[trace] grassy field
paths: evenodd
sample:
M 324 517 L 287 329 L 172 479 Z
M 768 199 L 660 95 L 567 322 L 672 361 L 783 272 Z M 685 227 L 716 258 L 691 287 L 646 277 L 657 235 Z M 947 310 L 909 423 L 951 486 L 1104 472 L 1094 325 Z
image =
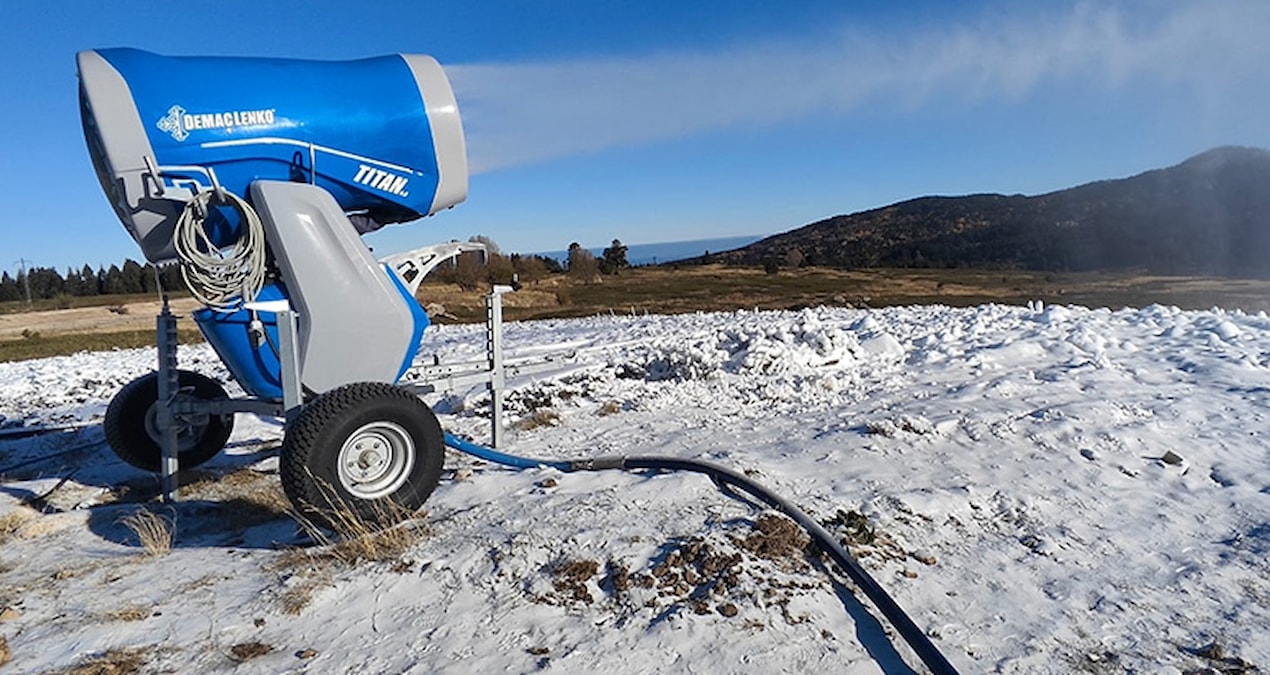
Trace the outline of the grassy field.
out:
M 590 284 L 578 283 L 563 276 L 550 277 L 507 298 L 505 315 L 513 320 L 588 315 L 600 313 L 671 313 L 743 309 L 793 309 L 820 305 L 866 307 L 880 307 L 925 304 L 972 306 L 987 303 L 1020 304 L 1040 300 L 1048 304 L 1071 304 L 1118 309 L 1159 303 L 1190 309 L 1208 309 L 1215 306 L 1248 311 L 1270 311 L 1270 280 L 1241 280 L 1183 277 L 1160 277 L 1102 273 L 1065 274 L 1019 271 L 880 269 L 847 271 L 823 268 L 806 268 L 769 274 L 760 269 L 713 265 L 697 267 L 631 269 Z M 463 292 L 452 286 L 424 285 L 420 290 L 421 302 L 442 304 L 453 321 L 479 321 L 485 316 L 481 292 Z
M 882 269 L 848 271 L 808 267 L 768 274 L 761 269 L 710 265 L 697 267 L 647 267 L 626 270 L 593 283 L 581 283 L 562 275 L 551 276 L 505 297 L 505 316 L 510 320 L 634 313 L 674 313 L 744 309 L 795 309 L 818 305 L 872 307 L 923 304 L 970 306 L 986 303 L 1021 304 L 1037 300 L 1050 304 L 1071 304 L 1118 309 L 1159 303 L 1190 309 L 1223 308 L 1270 312 L 1270 281 L 1183 277 L 1160 277 L 1103 273 L 1064 274 L 1021 271 Z M 29 306 L 22 302 L 0 303 L 0 363 L 83 351 L 154 345 L 154 315 L 159 305 L 151 296 L 110 296 L 89 299 L 63 298 Z M 484 291 L 463 291 L 454 285 L 427 283 L 420 288 L 419 300 L 440 323 L 483 321 Z M 202 339 L 191 321 L 182 320 L 181 341 L 194 342 Z M 195 305 L 187 298 L 176 303 L 178 312 L 187 314 Z

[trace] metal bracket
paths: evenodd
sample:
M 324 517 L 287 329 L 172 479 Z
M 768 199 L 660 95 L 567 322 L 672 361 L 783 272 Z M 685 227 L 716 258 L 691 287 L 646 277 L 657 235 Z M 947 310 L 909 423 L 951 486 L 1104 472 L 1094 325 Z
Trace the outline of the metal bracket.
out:
M 191 165 L 172 165 L 156 166 L 152 157 L 148 155 L 143 155 L 143 160 L 151 177 L 155 182 L 159 197 L 164 197 L 165 189 L 163 185 L 162 176 L 187 176 L 191 174 L 202 174 L 207 177 L 218 200 L 222 202 L 227 200 L 227 193 L 220 183 L 213 168 L 209 166 Z
M 160 432 L 161 467 L 161 488 L 164 503 L 172 503 L 177 484 L 179 443 L 173 409 L 176 395 L 179 390 L 179 374 L 177 368 L 177 350 L 178 346 L 177 317 L 172 313 L 165 293 L 161 311 L 156 320 L 158 362 L 158 388 L 156 406 L 156 425 Z
M 502 341 L 503 327 L 502 304 L 502 294 L 513 291 L 511 286 L 495 285 L 486 297 L 487 319 L 487 353 L 489 372 L 489 382 L 488 387 L 491 398 L 491 447 L 498 448 L 502 443 L 504 432 L 504 419 L 503 400 L 506 383 L 503 360 Z
M 187 397 L 177 398 L 179 391 L 177 316 L 172 313 L 165 294 L 161 312 L 156 318 L 158 362 L 158 392 L 156 404 L 155 424 L 160 436 L 159 443 L 161 454 L 160 471 L 162 498 L 165 503 L 173 503 L 178 485 L 179 461 L 178 429 L 181 424 L 198 424 L 209 416 L 248 412 L 257 414 L 283 416 L 290 421 L 303 405 L 303 387 L 301 383 L 297 342 L 297 314 L 289 309 L 277 311 L 283 396 L 282 402 L 253 398 L 217 400 L 194 400 Z
M 277 313 L 278 331 L 280 346 L 280 361 L 283 396 L 283 410 L 287 423 L 291 422 L 303 404 L 303 387 L 300 377 L 300 368 L 298 350 L 298 338 L 297 315 L 294 311 L 286 310 Z
M 466 252 L 479 252 L 487 259 L 488 252 L 484 244 L 477 242 L 451 242 L 421 247 L 407 252 L 393 254 L 380 259 L 379 262 L 389 266 L 396 272 L 406 286 L 412 296 L 416 293 L 424 278 L 441 264 Z

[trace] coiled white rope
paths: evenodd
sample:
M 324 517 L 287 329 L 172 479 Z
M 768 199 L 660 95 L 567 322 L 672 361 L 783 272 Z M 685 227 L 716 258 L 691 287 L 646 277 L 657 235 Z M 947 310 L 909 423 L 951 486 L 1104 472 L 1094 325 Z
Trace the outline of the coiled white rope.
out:
M 199 193 L 188 202 L 176 223 L 173 243 L 181 264 L 182 277 L 191 294 L 206 306 L 223 311 L 235 311 L 242 303 L 254 301 L 264 284 L 266 265 L 265 238 L 260 218 L 251 205 L 233 193 L 226 191 L 219 193 L 210 189 Z M 204 228 L 211 203 L 222 198 L 239 214 L 239 238 L 232 247 L 222 250 L 211 241 Z

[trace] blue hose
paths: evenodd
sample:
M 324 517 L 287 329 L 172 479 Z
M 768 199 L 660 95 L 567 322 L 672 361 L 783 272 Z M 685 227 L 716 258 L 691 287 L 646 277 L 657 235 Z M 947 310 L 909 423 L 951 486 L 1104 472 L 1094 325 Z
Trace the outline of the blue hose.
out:
M 562 471 L 574 471 L 573 463 L 569 462 L 541 460 L 516 456 L 500 452 L 492 448 L 471 442 L 447 432 L 443 435 L 445 445 L 460 451 L 490 462 L 517 468 L 533 468 L 544 466 L 555 468 Z
M 956 669 L 886 591 L 830 533 L 801 509 L 776 495 L 765 487 L 740 473 L 713 463 L 669 457 L 647 456 L 628 456 L 606 457 L 569 461 L 548 461 L 510 455 L 445 433 L 445 443 L 450 447 L 488 461 L 519 468 L 550 467 L 566 472 L 611 470 L 656 470 L 687 471 L 705 474 L 722 489 L 739 488 L 764 503 L 783 512 L 801 526 L 817 544 L 857 585 L 890 622 L 934 675 L 957 675 Z

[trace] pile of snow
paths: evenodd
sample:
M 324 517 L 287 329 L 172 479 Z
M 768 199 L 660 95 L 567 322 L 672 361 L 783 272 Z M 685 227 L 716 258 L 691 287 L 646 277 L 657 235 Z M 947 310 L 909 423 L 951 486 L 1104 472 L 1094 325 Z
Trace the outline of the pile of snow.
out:
M 826 523 L 962 672 L 1178 672 L 1270 666 L 1270 426 L 1270 318 L 1233 312 L 1190 312 L 1159 306 L 1123 311 L 993 305 L 974 308 L 818 309 L 509 323 L 505 335 L 511 357 L 572 349 L 578 368 L 517 384 L 507 401 L 516 423 L 508 450 L 544 458 L 655 454 L 704 459 L 745 471 Z M 154 493 L 153 479 L 120 463 L 100 444 L 101 428 L 0 443 L 0 630 L 19 672 L 43 672 L 103 658 L 133 658 L 150 670 L 429 672 L 896 672 L 920 664 L 851 585 L 804 554 L 804 542 L 773 518 L 693 475 L 511 471 L 453 454 L 416 540 L 388 560 L 326 565 L 287 549 L 302 539 L 263 495 L 275 489 L 277 421 L 241 415 L 229 447 L 169 513 L 177 528 L 169 555 L 146 557 L 121 520 Z M 138 349 L 0 365 L 0 419 L 9 426 L 98 420 L 118 387 L 153 368 L 154 353 Z M 430 397 L 445 428 L 483 440 L 488 433 L 487 395 L 477 390 Z M 479 325 L 431 328 L 428 345 L 443 362 L 480 359 L 484 339 Z M 227 373 L 206 346 L 181 349 L 181 365 L 226 381 Z

